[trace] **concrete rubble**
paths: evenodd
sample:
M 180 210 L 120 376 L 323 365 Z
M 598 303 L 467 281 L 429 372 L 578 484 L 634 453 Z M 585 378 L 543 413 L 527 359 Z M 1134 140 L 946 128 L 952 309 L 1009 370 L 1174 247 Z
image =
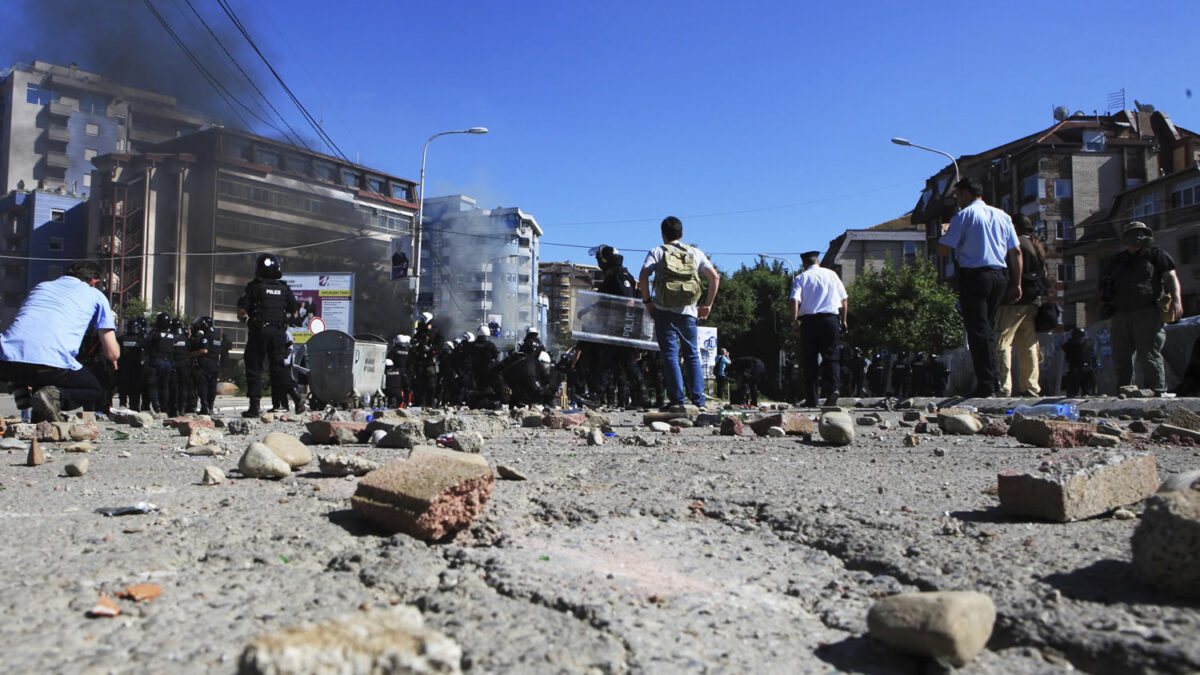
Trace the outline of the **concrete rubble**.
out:
M 408 668 L 410 672 L 922 672 L 936 659 L 965 673 L 1190 672 L 1200 671 L 1200 618 L 1195 571 L 1200 456 L 1185 431 L 1200 431 L 1200 400 L 1133 398 L 1088 400 L 1084 422 L 1009 419 L 1004 412 L 1021 401 L 853 401 L 819 412 L 771 405 L 676 412 L 517 410 L 502 413 L 443 409 L 321 411 L 242 419 L 236 410 L 166 420 L 122 411 L 41 426 L 6 420 L 0 467 L 0 563 L 14 572 L 5 597 L 6 666 L 13 672 L 200 672 L 366 672 Z M 122 597 L 123 590 L 153 583 L 163 594 L 149 604 Z M 65 458 L 90 462 L 83 478 L 68 478 Z M 69 445 L 91 444 L 86 454 L 66 455 Z M 46 464 L 29 462 L 36 441 Z

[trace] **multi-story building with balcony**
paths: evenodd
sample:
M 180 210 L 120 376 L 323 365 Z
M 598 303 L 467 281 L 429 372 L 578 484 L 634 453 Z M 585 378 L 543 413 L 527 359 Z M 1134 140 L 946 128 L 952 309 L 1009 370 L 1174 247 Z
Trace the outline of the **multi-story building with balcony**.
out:
M 582 265 L 565 262 L 551 262 L 538 264 L 541 290 L 548 303 L 547 333 L 557 342 L 569 336 L 574 309 L 576 292 L 580 290 L 593 291 L 603 279 L 603 274 L 599 267 L 591 265 Z
M 84 239 L 81 235 L 86 229 L 87 207 L 81 198 L 37 189 L 29 190 L 20 189 L 11 191 L 0 199 L 0 305 L 0 327 L 5 326 L 14 318 L 29 289 L 41 282 L 58 278 L 72 261 L 86 256 Z
M 544 232 L 533 216 L 516 207 L 478 208 L 474 199 L 465 194 L 425 199 L 420 262 L 421 279 L 419 310 L 433 312 L 437 327 L 448 337 L 468 331 L 475 332 L 481 324 L 494 322 L 500 325 L 501 335 L 494 338 L 501 347 L 519 342 L 530 328 L 543 333 L 544 309 L 539 298 L 538 277 L 539 240 Z
M 1094 289 L 1097 280 L 1087 277 L 1088 264 L 1072 244 L 1079 236 L 1079 225 L 1109 211 L 1118 195 L 1195 164 L 1200 157 L 1200 135 L 1175 126 L 1166 114 L 1140 104 L 1137 110 L 1123 110 L 1109 114 L 1070 114 L 1064 109 L 1057 110 L 1055 123 L 1046 129 L 979 154 L 960 157 L 957 161 L 962 177 L 976 177 L 984 184 L 984 201 L 1013 215 L 1027 215 L 1046 245 L 1050 277 L 1054 284 L 1050 298 L 1062 306 L 1064 326 L 1085 325 L 1087 315 L 1081 293 L 1072 290 L 1079 285 Z M 943 223 L 947 223 L 956 211 L 952 185 L 955 168 L 951 165 L 929 178 L 912 215 L 912 223 L 924 225 L 929 249 L 933 253 Z M 954 268 L 948 264 L 942 268 L 951 277 Z
M 36 187 L 86 197 L 91 191 L 91 160 L 100 154 L 144 152 L 151 145 L 198 130 L 214 121 L 203 114 L 180 107 L 174 97 L 125 86 L 71 65 L 63 66 L 36 61 L 31 64 L 17 64 L 0 73 L 0 191 L 12 190 L 22 181 L 30 189 Z
M 116 307 L 138 296 L 150 307 L 171 306 L 190 316 L 209 315 L 239 345 L 245 340 L 245 326 L 236 320 L 236 302 L 253 273 L 258 253 L 271 252 L 280 256 L 285 274 L 354 273 L 354 332 L 389 336 L 411 327 L 412 294 L 407 280 L 391 279 L 393 239 L 413 236 L 415 182 L 326 155 L 243 132 L 211 128 L 155 145 L 142 154 L 114 153 L 95 158 L 95 192 L 91 200 L 88 249 L 108 261 L 107 287 Z

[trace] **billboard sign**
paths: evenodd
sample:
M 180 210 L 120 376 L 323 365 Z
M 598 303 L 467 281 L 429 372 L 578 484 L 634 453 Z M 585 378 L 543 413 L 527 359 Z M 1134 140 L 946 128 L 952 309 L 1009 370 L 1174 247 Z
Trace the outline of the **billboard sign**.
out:
M 283 280 L 287 283 L 301 306 L 302 325 L 288 329 L 294 343 L 304 344 L 312 335 L 309 325 L 314 318 L 321 319 L 318 323 L 326 328 L 352 334 L 353 322 L 354 273 L 315 274 L 288 274 L 283 276 Z

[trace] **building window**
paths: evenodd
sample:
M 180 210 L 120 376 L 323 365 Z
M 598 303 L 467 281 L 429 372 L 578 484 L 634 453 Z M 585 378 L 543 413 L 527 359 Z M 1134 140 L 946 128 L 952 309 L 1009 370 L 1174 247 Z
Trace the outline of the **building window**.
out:
M 411 201 L 411 191 L 408 184 L 393 182 L 391 185 L 391 194 L 393 198 L 405 201 Z
M 272 149 L 261 148 L 257 148 L 257 162 L 275 168 L 281 168 L 282 164 L 282 159 L 280 153 Z
M 1058 266 L 1058 280 L 1061 282 L 1075 281 L 1075 266 L 1072 264 L 1060 263 Z
M 48 247 L 50 251 L 62 251 L 64 246 L 64 239 L 61 237 L 49 237 L 48 243 Z
M 1040 181 L 1039 176 L 1035 174 L 1024 179 L 1022 183 L 1022 196 L 1025 200 L 1044 197 L 1044 184 Z
M 311 175 L 311 163 L 308 157 L 296 154 L 290 153 L 287 156 L 287 169 L 292 172 L 304 175 Z
M 92 136 L 97 136 L 99 132 L 99 128 L 98 124 L 92 123 L 85 123 L 85 131 L 87 135 Z
M 60 223 L 64 222 L 65 218 L 65 211 L 62 209 L 52 209 L 50 213 L 50 222 Z
M 1070 199 L 1072 196 L 1072 184 L 1070 179 L 1055 179 L 1054 186 L 1055 198 L 1060 199 Z
M 100 115 L 104 115 L 107 113 L 108 99 L 102 96 L 84 95 L 79 96 L 79 111 Z
M 1083 141 L 1083 150 L 1089 152 L 1099 152 L 1104 150 L 1106 145 L 1106 138 L 1103 131 L 1084 131 L 1082 135 Z
M 1047 225 L 1045 221 L 1041 220 L 1034 221 L 1033 230 L 1035 235 L 1041 240 L 1045 241 L 1047 237 Z
M 1072 221 L 1068 220 L 1058 220 L 1056 223 L 1056 239 L 1066 241 L 1072 241 L 1075 237 L 1074 226 Z
M 85 173 L 82 178 L 82 182 L 84 187 L 91 187 L 92 182 L 92 178 L 91 173 Z
M 373 176 L 368 176 L 366 179 L 369 191 L 382 196 L 386 196 L 386 182 L 381 178 Z
M 318 179 L 330 182 L 335 182 L 337 174 L 335 166 L 327 162 L 317 161 L 315 163 L 316 175 Z
M 45 105 L 59 100 L 59 94 L 53 90 L 34 83 L 27 83 L 27 102 L 33 104 Z
M 361 178 L 359 174 L 353 170 L 349 169 L 342 169 L 342 184 L 348 186 L 357 188 L 361 186 Z
M 122 138 L 117 139 L 116 148 L 118 152 L 124 152 L 126 149 L 126 141 Z
M 1200 251 L 1200 235 L 1191 235 L 1180 239 L 1179 246 L 1180 257 L 1181 263 L 1186 264 L 1191 263 L 1199 257 Z
M 223 146 L 224 156 L 228 158 L 249 161 L 253 161 L 253 150 L 251 144 L 247 142 L 230 138 L 224 140 Z
M 1151 194 L 1146 194 L 1134 199 L 1131 208 L 1132 217 L 1136 219 L 1146 217 L 1157 213 L 1157 200 L 1155 195 Z
M 84 158 L 87 162 L 93 159 L 98 155 L 98 150 L 91 148 L 84 148 Z
M 1188 206 L 1197 203 L 1200 192 L 1200 179 L 1194 179 L 1180 183 L 1171 193 L 1171 204 L 1172 208 L 1178 208 L 1184 206 Z

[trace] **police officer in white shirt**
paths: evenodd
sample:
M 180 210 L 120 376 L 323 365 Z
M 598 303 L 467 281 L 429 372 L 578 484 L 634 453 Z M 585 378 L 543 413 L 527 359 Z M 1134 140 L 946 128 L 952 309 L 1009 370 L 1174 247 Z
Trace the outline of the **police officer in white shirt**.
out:
M 819 252 L 811 251 L 802 254 L 803 271 L 795 277 L 790 298 L 792 314 L 793 330 L 800 336 L 802 345 L 802 363 L 805 380 L 805 405 L 812 408 L 818 406 L 818 381 L 826 396 L 825 405 L 836 405 L 840 393 L 838 389 L 839 368 L 837 347 L 841 329 L 845 331 L 848 295 L 844 285 L 836 273 L 819 265 Z M 821 358 L 818 378 L 818 354 Z

